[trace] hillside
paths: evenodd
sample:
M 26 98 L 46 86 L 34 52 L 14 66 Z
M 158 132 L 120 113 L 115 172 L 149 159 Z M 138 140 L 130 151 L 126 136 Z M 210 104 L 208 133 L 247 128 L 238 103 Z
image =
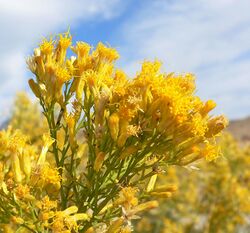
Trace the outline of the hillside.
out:
M 230 121 L 230 123 L 228 127 L 228 130 L 239 142 L 244 143 L 250 143 L 250 117 L 247 117 L 247 118 L 239 120 L 234 120 Z

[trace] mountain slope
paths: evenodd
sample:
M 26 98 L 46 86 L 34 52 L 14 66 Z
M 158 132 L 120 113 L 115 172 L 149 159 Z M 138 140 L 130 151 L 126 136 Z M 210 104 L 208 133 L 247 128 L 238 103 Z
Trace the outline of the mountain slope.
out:
M 244 143 L 250 143 L 250 117 L 247 118 L 239 120 L 234 120 L 230 121 L 227 131 L 228 130 L 239 142 Z

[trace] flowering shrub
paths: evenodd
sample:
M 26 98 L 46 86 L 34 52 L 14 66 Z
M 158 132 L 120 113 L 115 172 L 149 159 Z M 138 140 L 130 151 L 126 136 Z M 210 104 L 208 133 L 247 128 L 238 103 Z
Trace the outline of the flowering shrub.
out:
M 33 145 L 39 146 L 39 148 L 41 148 L 43 144 L 42 139 L 42 135 L 48 132 L 48 126 L 45 118 L 42 114 L 37 103 L 33 103 L 25 92 L 21 92 L 17 94 L 14 104 L 9 124 L 12 128 L 14 130 L 19 129 L 17 130 L 21 131 L 24 135 L 29 136 L 29 143 Z
M 156 178 L 174 166 L 192 167 L 192 163 L 203 158 L 210 161 L 218 157 L 221 152 L 216 144 L 216 138 L 228 123 L 223 116 L 210 117 L 209 112 L 216 106 L 213 101 L 202 102 L 195 94 L 195 80 L 192 74 L 179 75 L 160 73 L 161 62 L 144 62 L 141 70 L 134 79 L 129 79 L 124 72 L 114 67 L 114 62 L 120 57 L 116 50 L 99 43 L 94 51 L 89 44 L 77 42 L 75 46 L 71 45 L 72 38 L 68 32 L 50 40 L 44 40 L 27 61 L 29 68 L 35 77 L 29 80 L 29 84 L 34 94 L 38 98 L 47 122 L 48 130 L 42 137 L 42 147 L 35 143 L 31 144 L 29 138 L 22 129 L 14 130 L 10 127 L 0 132 L 0 220 L 4 232 L 122 232 L 129 232 L 133 229 L 131 221 L 143 212 L 158 207 L 158 198 L 170 198 L 177 188 L 174 183 L 158 185 Z M 77 56 L 67 57 L 68 48 Z
M 198 166 L 196 170 L 189 170 L 177 167 L 171 167 L 164 176 L 159 176 L 157 181 L 162 183 L 173 182 L 179 185 L 179 190 L 172 198 L 165 201 L 161 199 L 160 208 L 152 213 L 145 213 L 143 217 L 136 226 L 136 232 L 141 232 L 182 233 L 189 233 L 187 232 L 202 233 L 224 232 L 233 233 L 237 232 L 246 233 L 250 231 L 250 224 L 249 220 L 250 212 L 250 158 L 250 146 L 240 147 L 230 134 L 224 134 L 219 142 L 221 149 L 222 156 L 215 161 L 209 163 L 201 162 Z

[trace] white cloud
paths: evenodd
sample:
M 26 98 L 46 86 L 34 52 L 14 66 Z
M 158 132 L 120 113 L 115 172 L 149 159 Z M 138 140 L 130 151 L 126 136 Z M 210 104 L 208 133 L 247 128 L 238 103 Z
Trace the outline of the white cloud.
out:
M 124 63 L 131 74 L 139 69 L 139 65 L 134 65 L 144 59 L 153 59 L 156 57 L 163 61 L 167 71 L 188 72 L 192 72 L 196 74 L 198 79 L 198 94 L 205 98 L 214 98 L 218 103 L 218 112 L 223 112 L 232 118 L 243 117 L 250 114 L 250 36 L 250 13 L 249 15 L 250 4 L 250 0 L 177 0 L 173 1 L 169 0 L 158 0 L 154 1 L 148 1 L 144 8 L 137 11 L 135 16 L 130 17 L 121 30 L 123 40 L 126 44 L 125 46 L 121 45 L 121 54 L 125 55 Z
M 121 9 L 119 0 L 110 0 L 108 1 L 102 0 L 23 0 L 0 0 L 0 26 L 1 30 L 0 45 L 0 99 L 0 123 L 5 118 L 9 111 L 11 100 L 17 90 L 21 90 L 27 88 L 27 76 L 25 59 L 30 52 L 30 49 L 34 47 L 41 38 L 43 36 L 58 32 L 60 30 L 65 30 L 69 26 L 73 27 L 80 23 L 90 20 L 97 20 L 108 19 L 117 15 Z

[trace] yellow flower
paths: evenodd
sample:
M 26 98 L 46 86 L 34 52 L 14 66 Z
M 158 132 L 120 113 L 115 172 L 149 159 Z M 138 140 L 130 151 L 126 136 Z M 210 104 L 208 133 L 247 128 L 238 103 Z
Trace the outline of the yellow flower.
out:
M 113 221 L 106 232 L 107 233 L 116 233 L 120 232 L 121 227 L 124 221 L 123 217 L 121 217 Z
M 37 162 L 37 165 L 41 165 L 45 163 L 46 159 L 46 155 L 50 146 L 54 143 L 55 140 L 52 138 L 51 138 L 49 134 L 44 134 L 43 137 L 43 141 L 44 143 L 41 154 L 40 155 Z
M 117 113 L 113 113 L 108 119 L 108 124 L 110 133 L 113 140 L 116 141 L 119 133 L 119 115 Z
M 211 161 L 217 158 L 220 154 L 220 149 L 217 145 L 213 145 L 208 143 L 205 146 L 205 148 L 201 150 L 201 156 L 206 158 L 206 160 Z
M 204 116 L 205 116 L 212 110 L 216 107 L 216 103 L 212 100 L 207 100 L 209 101 L 206 101 L 204 105 L 200 111 L 201 115 Z
M 54 201 L 50 200 L 49 196 L 46 195 L 46 196 L 42 198 L 42 199 L 38 201 L 36 205 L 37 205 L 38 208 L 42 210 L 47 212 L 53 209 L 57 208 L 57 201 Z
M 151 192 L 154 188 L 157 178 L 157 174 L 156 174 L 152 176 L 151 176 L 148 184 L 146 190 L 146 192 Z
M 172 192 L 151 192 L 150 195 L 158 198 L 170 198 L 172 196 Z
M 134 145 L 128 147 L 124 147 L 126 148 L 121 152 L 119 159 L 124 159 L 131 155 L 132 155 L 136 152 L 137 152 L 139 148 L 136 146 L 132 146 Z
M 71 78 L 71 76 L 66 68 L 58 67 L 56 70 L 55 75 L 59 84 L 60 85 L 61 85 L 66 82 L 70 80 Z
M 175 192 L 177 190 L 177 186 L 175 184 L 171 185 L 170 184 L 166 184 L 164 185 L 163 185 L 155 187 L 154 191 L 157 192 Z
M 22 170 L 24 173 L 27 179 L 28 177 L 29 179 L 31 172 L 31 156 L 30 151 L 26 149 L 20 156 L 20 163 Z
M 60 47 L 60 48 L 65 50 L 66 49 L 71 45 L 72 39 L 71 34 L 70 36 L 69 32 L 65 33 L 64 35 L 60 34 L 59 35 L 58 47 Z
M 55 53 L 56 53 L 56 60 L 57 60 L 59 64 L 63 64 L 64 60 L 66 56 L 66 52 L 68 47 L 71 45 L 72 39 L 72 38 L 68 31 L 67 33 L 63 34 L 65 35 L 59 34 L 59 38 Z
M 91 48 L 92 47 L 88 44 L 84 42 L 80 41 L 81 42 L 77 42 L 75 47 L 73 47 L 71 48 L 73 52 L 75 52 L 77 55 L 78 59 L 82 59 L 87 56 L 88 56 L 89 52 Z
M 18 183 L 21 183 L 23 178 L 22 172 L 21 170 L 20 161 L 18 155 L 15 153 L 13 153 L 12 158 L 12 166 L 14 174 L 15 181 Z
M 119 54 L 118 53 L 115 49 L 106 47 L 105 45 L 100 42 L 101 43 L 98 43 L 96 50 L 94 52 L 93 56 L 97 56 L 101 59 L 103 59 L 109 62 L 113 62 L 115 60 L 119 58 Z
M 9 144 L 8 148 L 11 152 L 21 154 L 26 143 L 28 138 L 26 137 L 28 136 L 23 135 L 20 130 L 15 130 L 17 131 L 14 131 L 12 135 L 9 139 Z
M 31 195 L 30 190 L 30 189 L 27 185 L 23 185 L 19 184 L 15 189 L 14 192 L 17 198 L 21 200 L 34 200 L 35 198 Z
M 24 223 L 24 220 L 20 217 L 12 216 L 11 221 L 15 224 L 16 224 L 20 225 Z
M 47 191 L 49 193 L 54 194 L 52 193 L 57 193 L 61 186 L 61 177 L 59 173 L 57 168 L 54 168 L 45 163 L 45 164 L 38 166 L 32 171 L 31 178 L 31 184 L 41 189 L 45 188 Z
M 206 134 L 206 138 L 207 136 L 208 138 L 216 135 L 222 131 L 228 124 L 228 120 L 223 116 L 219 116 L 217 117 L 211 118 L 208 122 L 208 130 Z
M 104 152 L 101 152 L 97 153 L 97 154 L 94 164 L 94 170 L 98 172 L 101 168 L 105 158 L 105 154 Z
M 123 233 L 131 233 L 132 231 L 131 227 L 129 226 L 124 226 L 126 227 L 122 227 L 120 232 Z
M 39 85 L 32 79 L 29 80 L 29 85 L 31 89 L 37 98 L 40 98 L 40 94 L 41 96 Z
M 76 206 L 72 206 L 70 207 L 69 207 L 63 211 L 56 211 L 53 216 L 52 222 L 50 227 L 52 230 L 52 232 L 68 232 L 77 231 L 78 233 L 78 226 L 77 222 L 80 221 L 85 221 L 89 220 L 89 216 L 87 214 L 83 213 L 77 213 L 78 209 Z
M 75 125 L 76 123 L 75 118 L 71 113 L 69 116 L 68 114 L 65 118 L 66 121 L 69 129 L 69 136 L 70 144 L 72 148 L 75 148 L 76 144 L 76 140 L 75 135 L 76 137 Z
M 54 48 L 53 42 L 51 38 L 49 41 L 46 39 L 44 39 L 40 46 L 40 48 L 41 54 L 45 55 L 49 56 L 48 55 L 52 54 L 52 52 Z
M 157 208 L 159 205 L 160 204 L 156 201 L 150 201 L 143 203 L 135 206 L 132 210 L 127 213 L 131 216 L 132 216 L 138 213 L 139 212 L 152 209 Z
M 127 211 L 127 209 L 131 209 L 132 207 L 137 205 L 138 204 L 138 200 L 136 196 L 137 192 L 138 194 L 138 189 L 133 187 L 126 187 L 124 188 L 120 191 L 118 199 L 115 202 L 116 205 L 122 205 Z

